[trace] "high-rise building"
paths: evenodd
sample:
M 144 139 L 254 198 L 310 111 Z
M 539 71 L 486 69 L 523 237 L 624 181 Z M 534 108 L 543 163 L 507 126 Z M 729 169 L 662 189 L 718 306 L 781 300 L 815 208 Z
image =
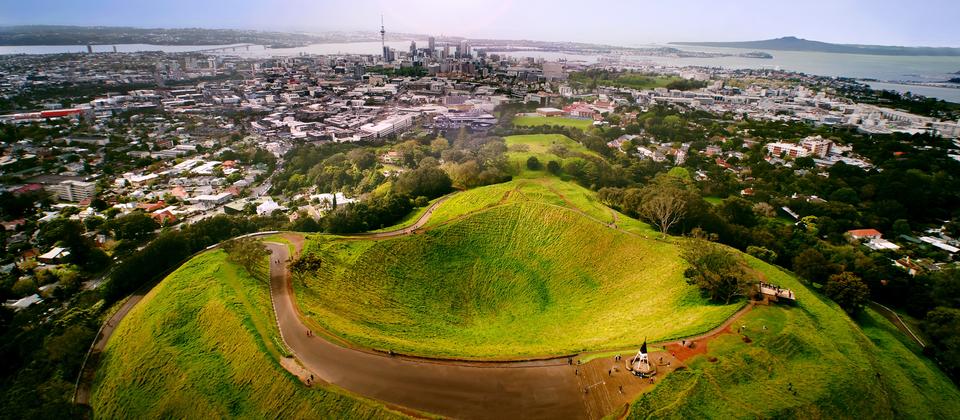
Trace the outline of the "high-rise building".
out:
M 431 36 L 429 37 L 428 38 L 428 46 L 427 55 L 432 57 L 435 53 L 435 46 L 436 48 L 435 41 L 435 37 Z
M 97 185 L 93 182 L 89 182 L 70 180 L 66 180 L 59 183 L 48 186 L 47 190 L 56 195 L 60 200 L 72 202 L 79 202 L 94 196 Z
M 417 55 L 417 46 L 415 41 L 413 39 L 411 42 L 410 49 L 410 53 L 411 57 L 416 57 Z
M 87 53 L 93 53 L 92 45 L 88 44 L 87 47 Z
M 547 81 L 560 80 L 565 79 L 565 74 L 563 70 L 563 65 L 558 62 L 544 62 L 542 66 L 543 73 L 544 77 Z
M 445 43 L 444 47 L 443 54 L 442 58 L 449 58 L 450 56 L 450 48 L 449 43 Z
M 462 40 L 460 43 L 458 51 L 459 51 L 459 58 L 468 58 L 472 56 L 470 47 L 469 43 L 465 40 Z

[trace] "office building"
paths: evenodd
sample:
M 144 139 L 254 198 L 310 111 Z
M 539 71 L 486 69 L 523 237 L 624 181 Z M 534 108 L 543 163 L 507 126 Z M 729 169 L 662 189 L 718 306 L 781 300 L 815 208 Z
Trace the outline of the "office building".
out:
M 89 182 L 70 180 L 66 180 L 59 183 L 48 186 L 47 190 L 58 197 L 58 199 L 71 202 L 79 202 L 91 198 L 95 195 L 96 187 L 95 182 Z

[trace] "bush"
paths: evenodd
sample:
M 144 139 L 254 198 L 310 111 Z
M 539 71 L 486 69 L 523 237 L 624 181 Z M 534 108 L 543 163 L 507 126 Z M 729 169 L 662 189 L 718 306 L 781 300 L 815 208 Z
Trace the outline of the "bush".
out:
M 559 163 L 555 161 L 552 160 L 547 163 L 546 167 L 548 172 L 552 174 L 557 175 L 561 172 L 561 167 Z
M 754 246 L 747 246 L 746 252 L 750 255 L 769 263 L 774 263 L 778 257 L 777 253 L 764 247 Z
M 534 156 L 532 156 L 527 159 L 526 165 L 529 170 L 539 170 L 543 167 L 539 160 Z

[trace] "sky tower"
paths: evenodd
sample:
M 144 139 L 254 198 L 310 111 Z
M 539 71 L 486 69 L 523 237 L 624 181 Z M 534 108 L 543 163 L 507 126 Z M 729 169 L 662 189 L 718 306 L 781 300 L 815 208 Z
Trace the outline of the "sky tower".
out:
M 385 44 L 385 33 L 386 35 L 383 19 L 383 15 L 381 15 L 381 31 L 380 29 L 382 48 L 383 59 L 386 63 L 392 61 L 391 52 Z

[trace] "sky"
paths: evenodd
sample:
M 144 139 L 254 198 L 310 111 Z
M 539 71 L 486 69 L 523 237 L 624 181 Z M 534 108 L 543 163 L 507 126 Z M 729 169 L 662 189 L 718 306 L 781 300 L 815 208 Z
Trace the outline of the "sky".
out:
M 39 24 L 155 27 L 194 27 L 298 31 L 379 30 L 380 14 L 384 16 L 387 31 L 483 38 L 591 42 L 626 46 L 677 41 L 746 41 L 791 36 L 827 42 L 888 45 L 960 47 L 960 0 L 712 0 L 552 0 L 185 0 L 0 0 L 0 25 Z

